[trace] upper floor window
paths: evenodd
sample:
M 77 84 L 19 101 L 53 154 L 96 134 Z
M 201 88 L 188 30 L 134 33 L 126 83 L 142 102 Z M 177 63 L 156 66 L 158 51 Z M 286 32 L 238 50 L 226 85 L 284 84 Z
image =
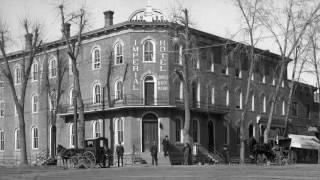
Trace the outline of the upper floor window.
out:
M 93 133 L 94 137 L 95 138 L 102 137 L 102 123 L 99 119 L 97 122 L 96 120 L 93 124 L 93 129 L 94 135 Z
M 4 137 L 4 131 L 2 130 L 0 130 L 0 151 L 3 151 L 4 149 L 5 142 Z
M 266 108 L 267 102 L 266 97 L 267 96 L 263 95 L 262 100 L 262 112 L 265 113 L 266 113 Z
M 93 67 L 94 71 L 95 69 L 99 69 L 101 66 L 101 58 L 100 49 L 98 48 L 94 48 L 92 52 L 92 57 Z
M 276 80 L 274 76 L 272 79 L 272 85 L 275 86 L 276 82 Z
M 74 94 L 74 90 L 72 87 L 69 92 L 69 102 L 70 106 L 73 106 L 74 104 L 73 99 L 74 101 L 73 97 L 74 99 L 73 95 L 74 96 L 73 92 Z
M 227 88 L 225 91 L 226 97 L 225 95 L 226 100 L 225 98 L 226 102 L 226 106 L 229 106 L 229 90 Z
M 37 96 L 36 94 L 32 96 L 32 111 L 33 113 L 37 113 L 38 111 L 38 106 L 39 108 L 38 102 L 39 104 L 38 94 Z
M 144 42 L 143 47 L 144 62 L 154 62 L 155 60 L 155 50 L 154 43 L 150 40 L 148 40 Z
M 71 58 L 69 58 L 68 63 L 69 74 L 72 75 L 74 71 L 73 70 L 73 63 Z
M 123 139 L 124 141 L 123 137 L 124 123 L 124 119 L 122 118 L 118 118 L 117 120 L 116 118 L 115 125 L 115 129 L 116 135 L 115 133 L 116 138 L 115 136 L 116 142 L 114 143 L 119 144 L 121 144 L 119 143 L 123 144 Z
M 101 103 L 101 89 L 100 84 L 95 84 L 93 87 L 93 99 L 94 97 L 93 102 L 96 103 Z
M 123 45 L 121 43 L 117 43 L 114 48 L 115 60 L 115 64 L 122 64 L 123 62 Z
M 14 81 L 16 85 L 21 84 L 21 69 L 20 65 L 17 65 L 14 70 L 14 76 L 15 74 L 14 79 Z
M 51 111 L 55 109 L 57 104 L 57 93 L 54 91 L 52 91 L 49 95 L 49 107 Z
M 254 81 L 255 77 L 253 72 L 251 76 L 251 81 Z
M 265 85 L 266 81 L 266 77 L 264 73 L 262 76 L 262 83 L 264 83 Z
M 236 106 L 237 109 L 242 109 L 242 107 L 243 101 L 242 103 L 243 99 L 243 96 L 241 90 L 239 90 L 238 94 L 237 92 L 238 100 L 235 102 L 237 103 Z
M 251 111 L 255 111 L 255 96 L 253 93 L 251 96 Z
M 292 105 L 292 114 L 293 116 L 297 116 L 298 114 L 297 110 L 298 112 L 298 103 L 297 102 L 293 102 Z
M 215 89 L 213 86 L 211 89 L 211 104 L 215 104 Z
M 184 86 L 183 88 L 183 83 L 184 82 L 180 81 L 179 86 L 179 100 L 183 100 L 184 98 L 183 99 L 183 95 L 184 89 L 183 91 Z
M 235 76 L 239 78 L 242 78 L 242 71 L 240 69 L 236 68 L 235 71 Z
M 0 117 L 4 117 L 5 113 L 5 105 L 4 101 L 0 101 Z
M 210 56 L 210 65 L 211 63 L 210 67 L 210 71 L 213 72 L 214 72 L 215 66 L 214 59 L 214 55 L 211 51 Z
M 284 80 L 282 80 L 281 83 L 281 87 L 284 88 L 285 86 Z
M 20 130 L 17 128 L 15 131 L 15 148 L 16 150 L 20 150 Z
M 55 58 L 51 58 L 49 62 L 49 77 L 52 78 L 56 77 L 57 73 L 57 62 Z
M 32 129 L 32 148 L 34 149 L 38 149 L 38 145 L 39 139 L 38 129 L 34 127 Z
M 285 107 L 286 109 L 286 107 L 284 99 L 282 102 L 282 115 L 285 115 L 286 111 Z
M 39 77 L 38 64 L 39 63 L 35 61 L 32 66 L 32 73 L 31 71 L 32 77 L 32 81 L 37 81 Z
M 123 99 L 123 85 L 122 81 L 117 81 L 115 85 L 115 96 L 116 100 L 120 100 Z

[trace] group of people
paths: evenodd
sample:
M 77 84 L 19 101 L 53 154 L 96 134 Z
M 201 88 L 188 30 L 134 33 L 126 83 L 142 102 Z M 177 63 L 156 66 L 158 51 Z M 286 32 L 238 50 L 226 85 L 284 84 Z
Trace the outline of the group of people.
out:
M 120 141 L 116 147 L 117 162 L 118 167 L 123 166 L 123 162 L 124 148 Z M 158 149 L 157 145 L 155 141 L 153 141 L 150 150 L 151 155 L 152 159 L 152 165 L 158 165 Z M 184 156 L 184 165 L 189 165 L 190 163 L 191 151 L 191 147 L 187 142 L 184 146 L 183 150 Z M 169 152 L 170 142 L 168 136 L 169 135 L 166 135 L 162 142 L 163 147 L 163 151 L 164 155 L 165 158 L 169 156 Z M 105 147 L 105 152 L 106 156 L 105 157 L 105 161 L 108 160 L 108 166 L 109 168 L 112 163 L 112 152 L 109 148 Z

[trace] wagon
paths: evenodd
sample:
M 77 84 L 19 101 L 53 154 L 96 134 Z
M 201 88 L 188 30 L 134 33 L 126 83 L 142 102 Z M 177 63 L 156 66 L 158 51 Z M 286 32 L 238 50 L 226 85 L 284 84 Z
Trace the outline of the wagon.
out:
M 273 147 L 272 149 L 275 156 L 274 157 L 274 162 L 279 165 L 284 165 L 293 163 L 292 161 L 291 154 L 292 154 L 290 146 L 291 144 L 291 138 L 284 138 L 279 137 L 278 140 L 278 144 Z
M 74 167 L 79 168 L 81 167 L 88 168 L 96 167 L 97 165 L 101 167 L 105 166 L 105 162 L 107 158 L 105 155 L 105 148 L 107 151 L 108 147 L 108 139 L 107 139 L 103 137 L 99 137 L 99 138 L 85 140 L 85 146 L 82 152 L 75 155 L 71 157 L 71 159 L 74 165 Z

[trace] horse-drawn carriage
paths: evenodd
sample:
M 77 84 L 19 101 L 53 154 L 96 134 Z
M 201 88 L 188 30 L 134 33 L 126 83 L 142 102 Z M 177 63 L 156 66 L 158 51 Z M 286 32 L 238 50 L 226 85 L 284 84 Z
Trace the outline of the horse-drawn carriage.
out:
M 57 151 L 59 156 L 61 157 L 64 165 L 67 164 L 67 160 L 71 160 L 73 167 L 78 168 L 82 167 L 87 168 L 91 168 L 96 166 L 97 165 L 101 166 L 99 167 L 104 167 L 106 163 L 108 153 L 108 140 L 103 137 L 99 137 L 101 138 L 89 139 L 85 140 L 85 145 L 84 149 L 67 149 L 62 146 L 63 145 L 58 145 Z
M 292 152 L 290 147 L 291 143 L 291 139 L 282 137 L 283 138 L 279 138 L 275 141 L 271 141 L 267 144 L 252 142 L 250 144 L 251 154 L 251 158 L 258 164 L 270 162 L 278 165 L 282 165 L 294 163 L 292 160 Z

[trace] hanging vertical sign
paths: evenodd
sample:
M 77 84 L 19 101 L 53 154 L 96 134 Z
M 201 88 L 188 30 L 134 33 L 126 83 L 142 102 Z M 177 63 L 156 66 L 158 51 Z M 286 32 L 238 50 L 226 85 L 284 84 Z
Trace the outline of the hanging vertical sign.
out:
M 167 71 L 168 63 L 168 55 L 166 51 L 167 51 L 166 45 L 166 41 L 164 40 L 160 40 L 160 51 L 159 49 L 160 55 L 159 68 L 160 74 L 161 72 L 165 72 Z M 167 74 L 165 75 L 159 75 L 158 80 L 158 90 L 168 90 L 168 76 Z

